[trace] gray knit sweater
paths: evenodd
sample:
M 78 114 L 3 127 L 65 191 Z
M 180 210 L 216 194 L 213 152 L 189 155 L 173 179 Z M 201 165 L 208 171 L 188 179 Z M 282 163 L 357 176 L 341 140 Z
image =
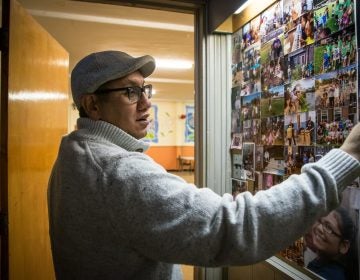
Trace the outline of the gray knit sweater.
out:
M 220 196 L 206 188 L 197 188 L 178 177 L 168 173 L 143 152 L 147 147 L 143 142 L 133 138 L 118 128 L 105 122 L 79 118 L 78 129 L 62 139 L 58 156 L 50 179 L 48 195 L 51 244 L 57 279 L 182 279 L 179 263 L 202 266 L 246 265 L 266 259 L 301 236 L 314 221 L 338 205 L 338 191 L 342 189 L 360 174 L 360 165 L 358 161 L 341 150 L 334 149 L 318 162 L 304 166 L 301 175 L 294 175 L 281 184 L 266 191 L 260 191 L 254 196 L 247 192 L 240 195 L 233 201 L 231 194 Z

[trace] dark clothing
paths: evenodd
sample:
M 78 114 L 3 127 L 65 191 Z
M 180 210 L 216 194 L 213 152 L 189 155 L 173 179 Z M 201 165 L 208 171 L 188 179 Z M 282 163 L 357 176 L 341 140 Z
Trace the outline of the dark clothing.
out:
M 327 280 L 346 280 L 345 271 L 343 267 L 339 264 L 336 262 L 323 262 L 318 259 L 315 259 L 309 263 L 307 268 L 319 275 Z

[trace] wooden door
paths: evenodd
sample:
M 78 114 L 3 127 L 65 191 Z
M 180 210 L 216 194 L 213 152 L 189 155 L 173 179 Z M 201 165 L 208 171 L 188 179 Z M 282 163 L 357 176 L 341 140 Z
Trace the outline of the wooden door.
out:
M 5 61 L 2 65 L 2 72 L 7 71 L 7 75 L 2 75 L 2 102 L 7 97 L 7 102 L 1 104 L 1 133 L 2 147 L 1 160 L 2 166 L 7 170 L 5 174 L 1 171 L 1 194 L 6 193 L 8 199 L 2 199 L 7 207 L 1 211 L 7 213 L 8 227 L 8 236 L 2 240 L 8 241 L 8 278 L 16 280 L 42 280 L 55 279 L 54 274 L 48 230 L 47 193 L 47 185 L 50 172 L 56 156 L 61 137 L 67 132 L 68 104 L 68 66 L 69 56 L 62 46 L 55 40 L 14 0 L 2 0 L 9 3 L 7 11 L 3 11 L 3 15 L 9 15 L 9 30 L 7 54 L 4 60 L 8 60 L 8 69 L 3 69 Z

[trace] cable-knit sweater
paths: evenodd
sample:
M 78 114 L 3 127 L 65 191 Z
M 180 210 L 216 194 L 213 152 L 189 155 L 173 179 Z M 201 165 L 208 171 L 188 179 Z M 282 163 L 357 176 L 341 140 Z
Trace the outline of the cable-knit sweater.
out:
M 245 265 L 266 259 L 300 237 L 315 220 L 337 206 L 339 192 L 360 174 L 360 164 L 356 159 L 339 149 L 332 150 L 318 162 L 303 166 L 301 175 L 294 175 L 284 182 L 265 191 L 260 191 L 254 195 L 248 192 L 240 194 L 234 200 L 230 194 L 220 196 L 207 188 L 197 188 L 174 175 L 170 174 L 143 152 L 148 148 L 145 143 L 130 136 L 120 129 L 106 122 L 80 118 L 78 122 L 78 129 L 62 139 L 58 156 L 53 169 L 49 184 L 48 196 L 51 245 L 57 279 L 100 279 L 182 279 L 181 270 L 177 264 L 188 264 L 203 266 Z

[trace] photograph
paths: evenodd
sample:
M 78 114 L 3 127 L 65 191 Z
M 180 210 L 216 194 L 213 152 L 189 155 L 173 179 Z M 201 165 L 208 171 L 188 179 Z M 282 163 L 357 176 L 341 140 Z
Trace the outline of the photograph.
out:
M 266 118 L 266 117 L 282 115 L 284 114 L 284 86 L 282 85 L 280 86 L 273 87 L 268 90 L 264 91 L 261 96 L 260 104 L 261 114 L 261 118 Z
M 306 79 L 302 79 L 297 81 L 294 81 L 290 84 L 285 85 L 284 101 L 285 99 L 284 110 L 284 115 L 289 115 L 291 114 L 315 110 L 315 80 L 311 78 Z
M 329 2 L 314 11 L 314 18 L 316 33 L 315 31 L 315 36 L 316 40 L 322 39 L 326 37 L 350 26 L 354 24 L 354 4 L 353 0 L 338 0 Z
M 293 28 L 296 21 L 302 13 L 302 0 L 283 0 L 283 23 L 285 26 L 285 31 L 287 31 Z
M 277 62 L 275 61 L 271 61 L 268 63 L 263 63 L 261 69 L 261 85 L 262 91 L 265 91 L 270 89 L 270 88 L 282 85 L 288 80 L 288 62 L 287 58 L 281 57 Z
M 262 42 L 267 41 L 265 37 L 267 35 L 281 27 L 283 24 L 282 2 L 278 1 L 273 5 L 263 12 L 260 16 L 261 25 L 260 28 L 260 37 Z M 264 41 L 262 41 L 263 39 L 264 38 Z
M 271 188 L 271 187 L 280 183 L 283 181 L 283 176 L 278 174 L 272 173 L 268 173 L 264 171 L 262 174 L 262 189 L 265 190 Z
M 240 133 L 233 133 L 231 144 L 231 149 L 236 149 L 241 150 L 242 148 L 242 134 Z
M 261 95 L 260 93 L 256 93 L 248 96 L 244 96 L 241 98 L 242 102 L 241 111 L 242 116 L 242 120 L 252 119 L 256 119 L 260 118 L 260 105 Z
M 261 142 L 261 133 L 260 135 L 261 129 L 261 120 L 259 119 L 250 119 L 252 120 L 247 120 L 243 122 L 243 134 L 242 132 L 243 138 L 243 142 L 253 142 L 256 144 L 260 144 Z
M 285 161 L 284 148 L 283 146 L 264 146 L 264 156 L 263 165 L 264 167 L 263 172 L 265 173 L 272 174 L 280 176 L 284 176 L 285 174 L 285 164 L 284 166 Z
M 243 167 L 242 154 L 240 153 L 236 153 L 232 151 L 232 177 L 241 180 L 246 180 L 246 176 L 245 171 Z
M 356 39 L 354 27 L 352 27 L 334 34 L 331 36 L 321 40 L 315 43 L 314 54 L 314 74 L 316 75 L 330 72 L 341 68 L 350 66 L 356 62 Z
M 262 171 L 263 169 L 263 158 L 264 150 L 263 146 L 256 145 L 255 152 L 255 170 L 258 171 Z
M 293 174 L 300 174 L 302 166 L 305 164 L 315 162 L 315 147 L 311 146 L 293 146 L 289 149 L 285 147 L 285 176 L 287 177 Z
M 280 58 L 284 56 L 284 34 L 281 29 L 277 30 L 282 33 L 275 32 L 277 33 L 271 33 L 275 36 L 273 37 L 269 37 L 267 41 L 262 43 L 261 46 L 260 50 L 261 62 L 263 64 L 269 64 L 273 61 L 275 65 L 279 63 L 280 59 Z
M 353 112 L 349 111 L 347 107 L 338 107 L 333 109 L 321 110 L 317 110 L 317 120 L 316 137 L 316 141 L 317 145 L 322 145 L 334 147 L 339 147 L 344 141 L 349 134 L 353 126 L 357 123 L 356 116 L 356 111 L 354 110 Z
M 242 30 L 241 28 L 232 34 L 232 63 L 233 65 L 239 63 L 241 60 L 241 52 L 242 34 Z
M 242 37 L 244 49 L 260 41 L 260 28 L 261 26 L 260 15 L 255 18 L 251 20 L 252 21 L 243 26 L 242 31 Z
M 240 86 L 242 84 L 243 80 L 243 62 L 241 61 L 235 64 L 232 64 L 232 87 Z
M 315 41 L 314 32 L 314 20 L 312 11 L 307 13 L 302 14 L 296 21 L 292 23 L 293 27 L 285 32 L 284 37 L 284 53 L 285 55 L 295 51 L 308 45 L 312 45 Z
M 310 111 L 291 115 L 286 115 L 285 118 L 284 135 L 285 133 L 285 146 L 310 146 L 315 145 L 316 141 L 316 126 L 315 128 L 316 120 L 316 111 Z
M 256 43 L 245 49 L 242 70 L 242 77 L 243 79 L 241 84 L 243 92 L 242 95 L 247 95 L 252 93 L 261 92 L 261 84 L 260 74 L 261 70 L 260 55 L 260 43 Z
M 284 145 L 284 131 L 283 133 L 284 125 L 284 116 L 277 116 L 273 117 L 263 118 L 261 120 L 261 144 L 264 145 L 270 146 L 277 145 Z
M 231 106 L 232 110 L 239 110 L 240 112 L 241 104 L 241 91 L 240 87 L 233 87 L 231 91 Z
M 337 107 L 341 107 L 345 106 L 353 109 L 348 110 L 356 110 L 357 103 L 356 96 L 357 87 L 356 80 L 356 64 L 348 67 L 339 70 L 316 76 L 315 81 L 315 90 L 316 96 L 315 105 L 316 109 L 327 109 Z
M 247 181 L 235 179 L 233 179 L 231 180 L 232 184 L 232 194 L 234 198 L 235 199 L 237 195 L 243 192 L 249 191 L 248 190 L 248 185 Z
M 242 129 L 242 124 L 240 118 L 240 111 L 238 110 L 232 110 L 231 117 L 231 132 L 234 133 L 241 133 Z
M 289 63 L 288 62 L 289 72 L 288 79 L 291 81 L 296 81 L 301 79 L 313 77 L 314 73 L 314 45 L 310 45 L 303 48 L 301 48 L 293 52 L 288 55 L 288 59 Z
M 255 180 L 255 143 L 243 143 L 243 151 L 242 149 L 243 157 L 243 166 L 245 170 L 247 180 Z
M 340 205 L 329 213 L 325 214 L 316 221 L 309 229 L 303 238 L 304 242 L 304 267 L 323 278 L 324 279 L 330 279 L 329 271 L 331 271 L 331 275 L 336 275 L 336 279 L 342 279 L 355 280 L 359 279 L 359 271 L 358 252 L 357 245 L 360 240 L 357 234 L 359 227 L 359 223 L 358 204 L 353 202 L 360 200 L 360 189 L 353 186 L 358 186 L 358 181 L 354 181 L 353 183 L 346 187 L 342 193 Z M 324 239 L 318 238 L 319 234 L 323 234 Z M 333 261 L 331 262 L 326 261 L 330 256 Z

